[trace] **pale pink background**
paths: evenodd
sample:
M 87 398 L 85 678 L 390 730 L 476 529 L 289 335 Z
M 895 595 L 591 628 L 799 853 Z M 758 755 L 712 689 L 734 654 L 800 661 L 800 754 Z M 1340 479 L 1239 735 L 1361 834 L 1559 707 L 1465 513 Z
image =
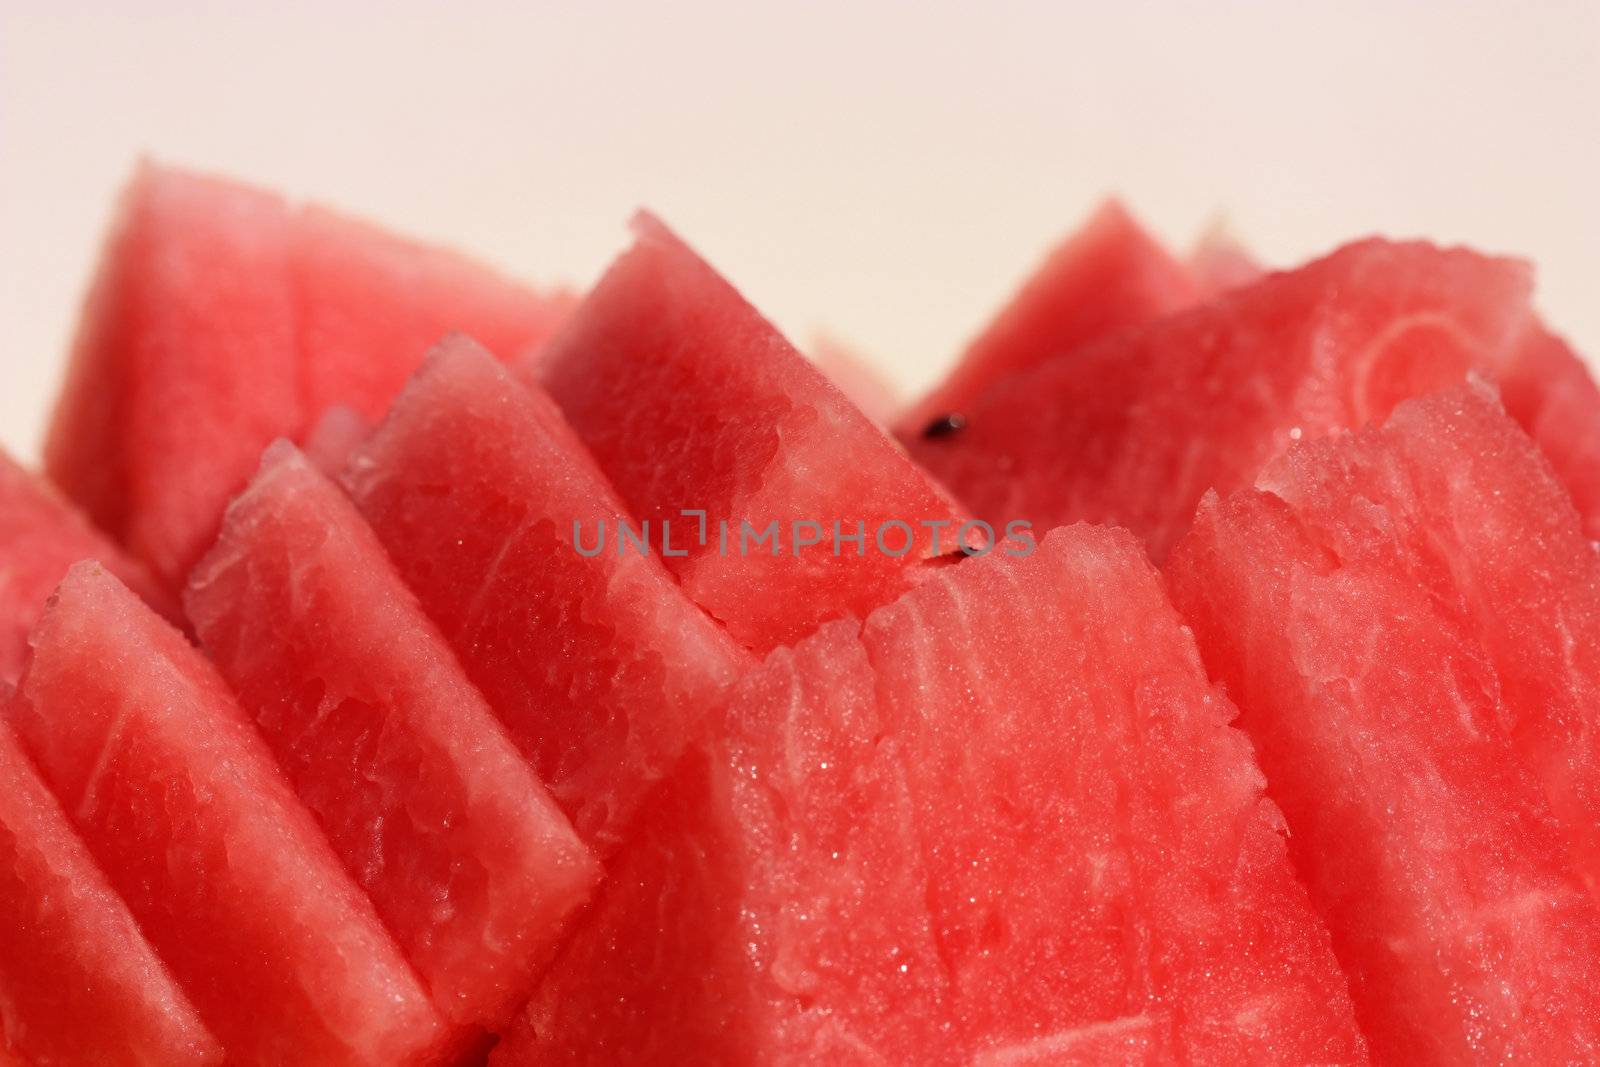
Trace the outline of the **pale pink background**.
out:
M 423 4 L 419 3 L 101 4 L 0 0 L 0 444 L 33 455 L 110 199 L 138 153 L 253 177 L 470 250 L 536 281 L 589 281 L 624 240 L 623 220 L 640 203 L 657 208 L 802 344 L 821 327 L 871 353 L 906 391 L 928 384 L 1039 255 L 1106 191 L 1117 190 L 1167 239 L 1184 246 L 1218 215 L 1269 258 L 1288 262 L 1369 230 L 1471 242 L 1537 259 L 1547 314 L 1591 353 L 1600 353 L 1600 4 L 1578 0 L 1525 2 L 923 3 Z

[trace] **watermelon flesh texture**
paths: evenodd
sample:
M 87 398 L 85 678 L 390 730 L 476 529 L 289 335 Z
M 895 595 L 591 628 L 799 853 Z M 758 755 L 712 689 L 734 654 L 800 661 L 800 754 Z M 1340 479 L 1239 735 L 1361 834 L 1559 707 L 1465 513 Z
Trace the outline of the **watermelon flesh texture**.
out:
M 7 726 L 0 723 L 0 1064 L 59 1065 L 115 1063 L 154 1067 L 196 1067 L 222 1063 L 222 1051 L 147 942 Z
M 270 448 L 256 481 L 228 510 L 221 538 L 192 576 L 185 604 L 202 643 L 264 735 L 294 785 L 451 1022 L 491 1030 L 506 1021 L 525 1000 L 566 921 L 598 880 L 598 866 L 462 671 L 447 645 L 408 592 L 376 539 L 341 491 L 284 441 Z
M 1374 239 L 1355 243 L 1295 271 L 1282 273 L 999 383 L 971 410 L 960 434 L 915 442 L 912 453 L 984 518 L 1026 518 L 1039 530 L 1070 521 L 1113 522 L 1138 532 L 1158 561 L 1188 526 L 1202 494 L 1213 487 L 1223 493 L 1248 486 L 1264 464 L 1296 439 L 1313 438 L 1382 418 L 1401 400 L 1459 383 L 1470 369 L 1512 373 L 1525 362 L 1539 328 L 1529 306 L 1530 271 L 1520 263 L 1455 249 Z
M 1385 427 L 1291 451 L 1264 471 L 1257 485 L 1287 503 L 1305 524 L 1343 560 L 1367 560 L 1395 571 L 1431 593 L 1477 641 L 1495 673 L 1512 744 L 1544 788 L 1550 808 L 1561 823 L 1575 871 L 1593 893 L 1600 890 L 1600 756 L 1592 742 L 1600 723 L 1600 564 L 1569 499 L 1537 448 L 1501 408 L 1491 390 L 1477 383 L 1398 407 Z
M 169 618 L 180 618 L 178 607 L 147 569 L 99 532 L 56 489 L 0 451 L 0 683 L 13 684 L 23 671 L 28 653 L 27 635 L 43 610 L 48 597 L 73 563 L 86 558 L 98 560 Z
M 96 564 L 82 563 L 71 569 L 34 633 L 34 654 L 9 714 L 19 736 L 117 892 L 226 1050 L 229 1063 L 390 1066 L 431 1062 L 445 1029 L 416 977 L 272 759 L 272 755 L 209 664 L 182 637 Z
M 450 331 L 468 331 L 492 352 L 518 353 L 548 338 L 576 301 L 567 293 L 539 296 L 458 255 L 417 243 L 314 206 L 305 207 L 294 220 L 294 283 L 312 416 L 336 404 L 346 404 L 371 421 L 380 418 L 430 347 Z
M 865 622 L 834 621 L 747 675 L 705 749 L 694 749 L 647 807 L 597 899 L 491 1064 L 692 1062 L 705 1064 L 1138 1062 L 1361 1063 L 1367 1059 L 1326 934 L 1289 867 L 1277 809 L 1266 799 L 1245 738 L 1227 725 L 1233 708 L 1207 684 L 1193 645 L 1132 538 L 1121 532 L 1080 527 L 1055 532 L 1027 559 L 996 555 L 947 568 Z
M 447 329 L 469 329 L 511 349 L 532 346 L 548 336 L 571 301 L 529 292 L 448 252 L 413 244 L 317 208 L 295 208 L 273 194 L 234 183 L 146 164 L 127 189 L 88 300 L 68 375 L 46 443 L 46 471 L 96 522 L 145 561 L 175 591 L 214 538 L 227 501 L 249 481 L 263 449 L 278 436 L 301 439 L 324 409 L 337 402 L 376 419 L 431 344 Z
M 1582 360 L 1564 340 L 1542 327 L 1536 327 L 1519 351 L 1516 359 L 1501 371 L 1499 382 L 1507 411 L 1534 437 L 1574 501 L 1589 540 L 1600 542 L 1600 389 Z
M 245 187 L 143 165 L 125 194 L 93 284 L 45 447 L 45 471 L 98 525 L 148 563 L 173 590 L 209 539 L 228 497 L 242 486 L 265 444 L 300 420 L 301 385 L 288 280 L 287 207 L 276 197 Z
M 691 597 L 751 649 L 765 650 L 796 639 L 827 619 L 867 612 L 917 582 L 927 559 L 957 550 L 963 512 L 723 279 L 656 219 L 642 214 L 635 221 L 636 240 L 527 370 L 549 390 L 636 518 L 650 524 L 659 551 L 662 523 L 670 523 L 671 549 L 684 555 L 663 558 Z M 865 532 L 862 544 L 833 541 L 834 523 L 845 536 Z M 886 523 L 898 521 L 908 528 L 888 527 L 882 551 L 873 543 Z M 772 526 L 777 540 L 760 547 L 754 537 Z M 795 542 L 816 534 L 820 543 L 794 549 Z M 705 538 L 698 518 L 682 514 L 687 510 L 704 512 Z
M 1012 373 L 1040 365 L 1104 337 L 1193 303 L 1200 296 L 1193 276 L 1140 226 L 1120 202 L 1108 199 L 1079 230 L 1056 248 L 984 331 L 969 345 L 955 368 L 939 386 L 903 413 L 896 430 L 906 442 L 918 439 L 937 421 L 952 414 L 963 414 L 994 383 Z
M 609 852 L 650 785 L 663 776 L 751 658 L 684 596 L 655 556 L 617 552 L 613 538 L 628 513 L 546 396 L 517 382 L 475 343 L 457 336 L 439 347 L 400 396 L 389 415 L 352 460 L 345 480 L 351 496 L 512 737 L 585 839 L 602 855 Z M 593 547 L 602 523 L 613 540 L 603 552 L 580 553 Z
M 1385 433 L 1294 456 L 1266 479 L 1275 491 L 1244 490 L 1224 500 L 1209 494 L 1167 569 L 1174 600 L 1189 620 L 1208 665 L 1234 698 L 1290 830 L 1290 851 L 1331 931 L 1376 1060 L 1395 1063 L 1590 1062 L 1600 1053 L 1600 1018 L 1592 994 L 1600 972 L 1600 911 L 1577 871 L 1540 779 L 1518 756 L 1563 740 L 1550 723 L 1518 722 L 1517 685 L 1505 685 L 1476 629 L 1502 624 L 1470 617 L 1470 599 L 1494 587 L 1480 550 L 1507 531 L 1487 529 L 1450 546 L 1453 528 L 1518 508 L 1474 499 L 1483 471 L 1511 472 L 1503 453 L 1485 452 L 1468 472 L 1442 465 L 1462 458 L 1475 425 L 1454 415 L 1456 394 L 1398 410 Z M 1428 555 L 1405 513 L 1410 505 L 1425 509 L 1446 556 Z M 1525 654 L 1545 639 L 1561 624 L 1557 619 L 1523 641 Z M 1465 569 L 1463 585 L 1451 589 L 1439 566 Z M 1508 633 L 1532 601 L 1510 606 Z M 1415 487 L 1395 482 L 1425 470 Z

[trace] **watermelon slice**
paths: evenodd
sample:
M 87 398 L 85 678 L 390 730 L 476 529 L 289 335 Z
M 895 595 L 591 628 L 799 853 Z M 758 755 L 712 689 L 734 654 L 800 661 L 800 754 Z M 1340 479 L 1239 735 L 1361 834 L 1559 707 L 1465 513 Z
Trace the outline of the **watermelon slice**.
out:
M 141 934 L 123 901 L 116 895 L 22 751 L 10 729 L 0 723 L 0 1064 L 142 1064 L 181 1067 L 222 1063 L 222 1051 Z M 0 686 L 0 705 L 11 698 Z
M 865 622 L 834 621 L 745 677 L 710 746 L 693 751 L 652 801 L 580 929 L 566 944 L 519 1026 L 493 1054 L 496 1067 L 538 1063 L 1361 1063 L 1366 1056 L 1327 936 L 1289 867 L 1277 809 L 1266 799 L 1245 738 L 1227 725 L 1234 709 L 1207 684 L 1193 645 L 1131 536 L 1081 526 L 1054 533 L 1026 559 L 995 554 L 947 568 Z
M 610 546 L 593 552 L 602 524 L 615 536 L 628 514 L 546 396 L 520 385 L 481 348 L 457 336 L 432 354 L 375 433 L 352 460 L 346 483 L 357 504 L 483 694 L 585 840 L 606 854 L 651 784 L 668 771 L 707 713 L 750 662 L 748 655 L 684 596 L 655 557 Z
M 130 184 L 90 296 L 68 378 L 45 446 L 47 472 L 96 522 L 141 557 L 175 590 L 214 536 L 225 504 L 249 479 L 264 447 L 279 435 L 299 439 L 328 405 L 341 402 L 375 419 L 430 345 L 447 329 L 468 329 L 509 350 L 534 345 L 550 333 L 568 301 L 530 293 L 452 254 L 406 242 L 314 208 L 296 210 L 271 193 L 145 164 Z
M 221 538 L 191 578 L 186 604 L 197 633 L 357 881 L 362 885 L 450 1021 L 493 1030 L 522 1005 L 566 920 L 597 880 L 599 869 L 394 571 L 384 551 L 344 495 L 289 445 L 281 441 L 269 450 L 256 481 L 228 510 Z
M 1593 651 L 1582 643 L 1594 627 L 1595 555 L 1576 535 L 1576 519 L 1530 446 L 1483 396 L 1456 392 L 1398 407 L 1386 430 L 1292 454 L 1263 477 L 1264 489 L 1208 498 L 1168 566 L 1173 597 L 1189 619 L 1208 664 L 1234 697 L 1291 831 L 1290 849 L 1331 929 L 1376 1059 L 1393 1063 L 1590 1062 L 1600 1053 L 1600 1015 L 1592 994 L 1600 975 L 1600 909 L 1573 862 L 1571 844 L 1592 850 L 1594 769 Z M 1568 814 L 1567 835 L 1552 813 Z
M 92 527 L 55 488 L 21 467 L 0 451 L 0 683 L 14 683 L 23 670 L 28 654 L 27 635 L 43 610 L 49 596 L 73 562 L 91 558 L 100 561 L 159 610 L 173 619 L 180 617 L 177 606 L 148 571 Z
M 1533 442 L 1508 418 L 1487 388 L 1478 384 L 1398 407 L 1385 428 L 1293 450 L 1263 473 L 1257 484 L 1288 504 L 1307 528 L 1343 560 L 1369 560 L 1404 575 L 1453 609 L 1461 625 L 1475 637 L 1495 671 L 1512 741 L 1545 790 L 1551 808 L 1562 824 L 1575 869 L 1593 893 L 1600 887 L 1600 753 L 1593 741 L 1600 728 L 1600 558 L 1586 538 L 1571 503 Z
M 1581 359 L 1563 339 L 1536 325 L 1510 365 L 1501 370 L 1500 384 L 1506 409 L 1538 443 L 1576 505 L 1588 538 L 1600 543 L 1600 389 Z
M 369 420 L 378 420 L 432 345 L 452 330 L 468 331 L 492 352 L 519 353 L 547 338 L 576 302 L 569 294 L 537 295 L 460 256 L 394 236 L 367 224 L 309 205 L 294 218 L 292 275 L 311 416 L 335 404 L 347 404 Z
M 926 559 L 958 550 L 964 513 L 725 281 L 655 218 L 642 214 L 635 220 L 636 243 L 614 265 L 530 369 L 544 383 L 636 517 L 650 525 L 655 546 L 690 596 L 747 646 L 762 651 L 800 637 L 825 620 L 872 609 L 916 582 Z
M 1014 372 L 1031 368 L 1111 334 L 1192 303 L 1199 295 L 1191 273 L 1148 235 L 1117 200 L 1107 200 L 1076 233 L 1056 248 L 982 334 L 972 342 L 944 383 L 906 411 L 896 427 L 904 440 L 913 441 L 933 430 L 937 437 L 948 418 L 965 415 L 971 404 L 995 382 Z
M 438 1015 L 366 899 L 345 873 L 308 812 L 296 799 L 267 748 L 200 653 L 99 566 L 80 562 L 69 571 L 34 633 L 34 654 L 9 711 L 17 732 L 112 884 L 228 1053 L 229 1063 L 363 1065 L 382 1067 L 429 1062 L 444 1032 Z
M 1398 401 L 1460 382 L 1470 367 L 1500 372 L 1520 368 L 1539 329 L 1528 304 L 1530 274 L 1522 263 L 1416 243 L 1396 244 L 1374 239 L 1353 244 L 1298 270 L 1270 275 L 1253 285 L 1001 382 L 971 408 L 961 434 L 915 442 L 914 455 L 990 522 L 1026 518 L 1039 530 L 1076 520 L 1123 524 L 1142 536 L 1158 561 L 1187 526 L 1203 492 L 1247 487 L 1265 462 L 1297 438 L 1313 438 L 1384 417 Z M 1600 393 L 1592 417 L 1600 421 Z

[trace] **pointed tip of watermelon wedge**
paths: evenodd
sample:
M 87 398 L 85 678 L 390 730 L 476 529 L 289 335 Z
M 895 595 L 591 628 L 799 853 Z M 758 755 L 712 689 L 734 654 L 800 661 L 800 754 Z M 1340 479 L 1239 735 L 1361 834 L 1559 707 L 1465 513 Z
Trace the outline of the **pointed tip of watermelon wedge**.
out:
M 1102 338 L 1195 303 L 1200 293 L 1187 266 L 1176 260 L 1117 197 L 1108 196 L 1073 231 L 1050 248 L 1004 306 L 968 344 L 943 382 L 902 412 L 894 430 L 909 447 L 940 417 L 964 411 L 1002 380 L 1064 357 Z
M 98 560 L 84 559 L 73 564 L 68 568 L 48 603 L 46 617 L 59 608 L 61 604 L 83 600 L 100 602 L 121 614 L 136 608 L 146 610 L 137 597 Z
M 631 216 L 628 225 L 629 230 L 639 239 L 649 239 L 669 241 L 678 244 L 685 243 L 651 208 L 639 207 Z

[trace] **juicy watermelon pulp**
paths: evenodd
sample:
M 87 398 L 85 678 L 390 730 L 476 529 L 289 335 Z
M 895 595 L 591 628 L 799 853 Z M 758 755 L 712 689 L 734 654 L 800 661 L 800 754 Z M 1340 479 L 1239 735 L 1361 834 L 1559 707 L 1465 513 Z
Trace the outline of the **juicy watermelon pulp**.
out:
M 1600 974 L 1600 910 L 1595 899 L 1593 796 L 1600 779 L 1592 744 L 1596 667 L 1591 634 L 1600 618 L 1600 560 L 1582 537 L 1576 514 L 1535 449 L 1488 395 L 1462 389 L 1400 406 L 1383 430 L 1296 450 L 1260 477 L 1261 489 L 1207 499 L 1168 567 L 1174 598 L 1192 624 L 1207 661 L 1234 696 L 1291 831 L 1290 847 L 1331 930 L 1374 1051 L 1383 1062 L 1586 1062 L 1600 1050 L 1600 1018 L 1591 996 Z
M 1199 294 L 1195 277 L 1147 234 L 1121 204 L 1112 199 L 1103 204 L 1078 232 L 1057 247 L 989 326 L 973 341 L 945 381 L 901 416 L 896 427 L 904 440 L 913 441 L 950 416 L 964 416 L 972 403 L 999 379 L 1033 368 L 1102 338 L 1191 304 Z
M 553 340 L 527 363 L 528 375 L 549 391 L 634 516 L 658 532 L 675 527 L 685 537 L 662 557 L 692 599 L 723 624 L 738 641 L 759 652 L 795 640 L 829 619 L 866 613 L 919 581 L 930 558 L 958 551 L 964 514 L 952 498 L 922 472 L 704 261 L 652 216 L 635 219 L 635 244 L 610 269 Z M 745 529 L 764 533 L 771 526 L 778 541 L 768 550 L 742 538 Z M 893 521 L 897 526 L 880 549 L 877 536 Z M 796 543 L 814 534 L 809 551 Z
M 580 553 L 575 529 L 616 528 L 628 515 L 547 396 L 521 386 L 479 346 L 455 337 L 433 354 L 347 469 L 346 484 L 362 513 L 511 735 L 585 839 L 603 853 L 609 851 L 651 784 L 667 772 L 749 660 L 747 654 L 685 598 L 656 557 L 615 551 Z
M 0 722 L 0 1064 L 135 1062 L 187 1067 L 222 1063 L 222 1050 L 140 932 L 124 901 L 107 881 L 7 726 Z M 10 694 L 0 690 L 0 702 L 10 701 Z
M 182 613 L 147 568 L 97 530 L 51 485 L 16 464 L 12 459 L 0 451 L 0 685 L 14 683 L 27 662 L 27 635 L 38 619 L 51 592 L 72 564 L 85 558 L 98 560 L 170 619 L 179 619 Z
M 1368 239 L 1297 270 L 1277 274 L 1001 380 L 969 408 L 960 434 L 913 441 L 913 454 L 954 489 L 981 518 L 1023 517 L 1042 530 L 1070 520 L 1123 524 L 1144 538 L 1154 558 L 1161 559 L 1187 526 L 1203 493 L 1246 487 L 1262 465 L 1295 440 L 1322 436 L 1382 418 L 1401 400 L 1455 384 L 1474 368 L 1516 387 L 1518 404 L 1572 486 L 1591 486 L 1593 445 L 1562 432 L 1580 410 L 1600 424 L 1600 395 L 1569 351 L 1552 343 L 1530 312 L 1530 274 L 1523 264 L 1460 250 Z M 1536 357 L 1564 376 L 1538 378 L 1531 363 Z
M 520 1007 L 573 910 L 586 899 L 599 870 L 402 582 L 374 536 L 342 493 L 284 441 L 268 450 L 260 475 L 229 509 L 221 538 L 192 576 L 185 604 L 201 641 L 260 728 L 297 790 L 424 980 L 441 1012 L 453 1022 L 492 1031 Z
M 48 447 L 47 481 L 0 462 L 0 1064 L 473 1067 L 533 1064 L 1431 1064 L 1600 1062 L 1600 755 L 1600 392 L 1571 349 L 1532 315 L 1526 266 L 1468 251 L 1371 239 L 1275 274 L 1216 234 L 1178 261 L 1112 202 L 1054 252 L 927 399 L 898 411 L 837 345 L 808 362 L 712 267 L 652 216 L 581 304 L 532 294 L 465 260 L 233 183 L 147 167 L 134 180 L 100 269 Z M 887 552 L 881 530 L 905 525 L 902 551 Z
M 184 639 L 97 565 L 82 562 L 71 569 L 34 632 L 32 657 L 8 717 L 100 867 L 230 1056 L 252 1063 L 334 1063 L 378 1067 L 429 1063 L 446 1035 L 440 1019 L 364 895 L 352 882 L 217 674 Z
M 169 588 L 177 588 L 216 532 L 225 503 L 248 482 L 263 449 L 278 436 L 300 439 L 328 406 L 343 404 L 376 419 L 430 346 L 448 330 L 468 329 L 499 351 L 519 351 L 547 337 L 569 304 L 567 298 L 537 295 L 449 252 L 415 244 L 317 208 L 297 208 L 262 190 L 146 164 L 126 190 L 87 307 L 45 450 L 47 473 L 101 526 L 147 561 Z
M 1245 739 L 1226 725 L 1234 711 L 1206 682 L 1193 647 L 1142 555 L 1128 536 L 1081 528 L 1055 532 L 1029 559 L 995 556 L 950 567 L 865 621 L 831 623 L 745 677 L 707 750 L 668 779 L 613 865 L 612 876 L 529 1006 L 522 1030 L 500 1046 L 491 1062 L 899 1063 L 1116 1062 L 1364 1062 L 1364 1050 L 1322 928 L 1288 866 L 1277 810 L 1266 800 Z M 1030 647 L 1039 633 L 1052 634 L 1068 656 Z

